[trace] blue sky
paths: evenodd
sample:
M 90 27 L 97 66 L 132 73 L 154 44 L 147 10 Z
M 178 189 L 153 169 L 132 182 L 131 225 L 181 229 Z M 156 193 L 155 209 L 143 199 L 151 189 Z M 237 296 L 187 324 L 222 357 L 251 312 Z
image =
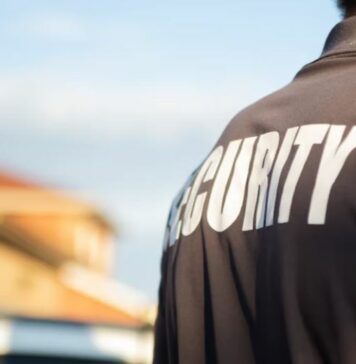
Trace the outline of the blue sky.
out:
M 138 288 L 155 298 L 159 274 L 159 263 L 164 225 L 170 201 L 187 176 L 206 155 L 227 123 L 237 112 L 250 103 L 288 83 L 304 64 L 318 57 L 327 34 L 340 17 L 331 0 L 270 1 L 206 0 L 155 1 L 133 0 L 56 0 L 38 1 L 2 0 L 0 10 L 0 167 L 43 182 L 57 185 L 94 201 L 117 223 L 121 232 L 120 245 L 116 254 L 115 277 Z

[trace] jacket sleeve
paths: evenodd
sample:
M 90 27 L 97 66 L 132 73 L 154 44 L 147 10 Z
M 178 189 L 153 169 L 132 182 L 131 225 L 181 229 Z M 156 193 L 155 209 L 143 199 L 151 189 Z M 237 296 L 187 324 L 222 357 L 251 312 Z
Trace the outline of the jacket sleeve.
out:
M 155 326 L 155 330 L 154 334 L 155 338 L 153 364 L 169 364 L 169 340 L 167 326 L 168 328 L 167 315 L 167 282 L 169 249 L 172 242 L 171 241 L 176 220 L 177 210 L 176 204 L 177 200 L 175 200 L 171 207 L 165 231 L 163 251 L 161 261 L 161 277 L 159 291 L 159 296 L 158 311 Z
M 161 279 L 159 291 L 159 298 L 158 311 L 155 326 L 155 330 L 154 334 L 155 338 L 154 351 L 154 355 L 153 364 L 169 364 L 168 355 L 168 344 L 166 326 L 167 328 L 166 315 L 165 299 L 166 289 L 166 258 L 167 252 L 164 250 L 161 262 Z
M 155 334 L 154 357 L 153 364 L 168 364 L 175 358 L 173 349 L 170 353 L 170 345 L 174 340 L 169 335 L 168 327 L 167 288 L 167 278 L 169 266 L 169 255 L 171 252 L 173 246 L 176 245 L 178 222 L 181 214 L 182 206 L 189 190 L 188 188 L 195 175 L 196 170 L 189 178 L 172 203 L 166 226 L 163 251 L 161 262 L 161 278 L 159 292 L 159 296 L 158 313 L 155 325 Z

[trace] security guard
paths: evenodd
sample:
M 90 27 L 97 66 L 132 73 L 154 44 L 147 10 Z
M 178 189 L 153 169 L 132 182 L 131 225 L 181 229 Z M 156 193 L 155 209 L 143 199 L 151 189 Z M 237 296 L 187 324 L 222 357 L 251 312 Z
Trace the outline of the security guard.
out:
M 205 161 L 191 176 L 173 204 L 169 218 L 162 263 L 159 312 L 156 324 L 155 364 L 289 364 L 356 364 L 356 83 L 356 0 L 339 2 L 346 18 L 331 31 L 320 59 L 304 67 L 287 87 L 265 98 L 238 114 L 229 124 Z

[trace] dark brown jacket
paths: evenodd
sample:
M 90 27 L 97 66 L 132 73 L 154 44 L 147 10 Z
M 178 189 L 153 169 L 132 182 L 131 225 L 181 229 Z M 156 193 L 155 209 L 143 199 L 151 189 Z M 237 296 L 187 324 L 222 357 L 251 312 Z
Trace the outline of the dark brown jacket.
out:
M 173 204 L 168 223 L 162 266 L 159 312 L 156 328 L 155 364 L 266 364 L 356 364 L 356 84 L 356 16 L 337 25 L 330 34 L 321 58 L 303 68 L 289 85 L 239 113 L 230 123 L 205 161 L 190 178 Z

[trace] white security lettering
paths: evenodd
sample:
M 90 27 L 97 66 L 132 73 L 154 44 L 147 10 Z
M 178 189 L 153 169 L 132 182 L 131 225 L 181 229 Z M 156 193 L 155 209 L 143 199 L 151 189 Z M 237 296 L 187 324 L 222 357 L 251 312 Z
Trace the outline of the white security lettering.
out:
M 281 199 L 278 222 L 281 223 L 286 223 L 289 221 L 292 203 L 296 188 L 306 162 L 314 145 L 322 143 L 330 125 L 326 124 L 312 124 L 310 125 L 302 126 L 299 131 L 294 144 L 299 146 L 291 166 L 286 180 L 284 186 Z
M 185 191 L 181 202 L 180 203 L 176 213 L 175 220 L 174 224 L 171 230 L 170 245 L 173 245 L 177 239 L 178 240 L 180 238 L 182 226 L 182 221 L 180 217 L 183 208 L 186 204 L 192 187 L 188 187 Z
M 254 137 L 250 138 L 246 138 L 242 144 L 241 149 L 237 158 L 235 158 L 242 140 L 237 140 L 230 143 L 215 180 L 210 196 L 207 217 L 209 225 L 216 231 L 221 232 L 225 230 L 233 224 L 239 216 L 242 206 L 244 200 L 245 190 L 252 153 L 254 144 L 257 138 Z M 230 177 L 231 179 L 229 186 L 228 185 Z
M 356 126 L 352 127 L 347 134 L 345 125 L 310 124 L 299 127 L 288 128 L 282 141 L 277 130 L 260 135 L 231 141 L 225 150 L 223 146 L 218 146 L 208 157 L 197 172 L 192 175 L 174 202 L 169 219 L 169 227 L 166 234 L 166 247 L 172 246 L 182 236 L 189 236 L 199 227 L 205 210 L 208 224 L 216 232 L 227 231 L 243 214 L 242 231 L 249 231 L 278 223 L 282 224 L 289 222 L 298 184 L 302 182 L 301 177 L 315 145 L 325 143 L 322 153 L 311 198 L 307 222 L 311 225 L 325 225 L 330 197 L 334 186 L 349 156 L 356 148 Z M 308 176 L 308 186 L 300 193 L 305 197 L 310 195 L 310 176 Z M 305 171 L 314 175 L 315 161 L 313 157 L 313 164 L 307 166 L 314 169 Z M 287 173 L 283 187 L 281 182 L 283 173 Z M 211 181 L 207 187 L 203 185 Z M 281 194 L 278 207 L 279 193 Z
M 278 132 L 270 132 L 260 136 L 256 151 L 252 170 L 249 182 L 247 199 L 244 222 L 243 223 L 243 231 L 253 230 L 256 206 L 257 203 L 256 224 L 256 229 L 264 227 L 264 219 L 266 207 L 268 184 L 268 176 L 271 170 L 279 144 L 279 136 Z
M 345 126 L 337 125 L 333 125 L 330 130 L 323 153 L 320 164 L 316 181 L 313 192 L 308 219 L 308 224 L 325 224 L 327 209 L 331 190 L 345 163 L 349 155 L 356 147 L 356 127 L 353 127 L 348 135 L 343 142 L 341 142 L 345 130 Z
M 182 232 L 185 237 L 193 233 L 196 229 L 201 221 L 203 209 L 207 195 L 207 192 L 202 193 L 198 194 L 200 188 L 202 184 L 211 180 L 214 179 L 216 173 L 220 163 L 223 153 L 224 149 L 221 145 L 214 150 L 206 160 L 200 169 L 194 182 L 187 203 L 184 215 L 184 218 Z
M 299 128 L 295 126 L 295 128 L 288 129 L 286 133 L 278 154 L 273 170 L 270 185 L 268 197 L 267 211 L 266 222 L 266 226 L 270 226 L 274 224 L 275 203 L 276 205 L 277 192 L 282 171 L 289 156 L 296 136 L 296 134 Z

